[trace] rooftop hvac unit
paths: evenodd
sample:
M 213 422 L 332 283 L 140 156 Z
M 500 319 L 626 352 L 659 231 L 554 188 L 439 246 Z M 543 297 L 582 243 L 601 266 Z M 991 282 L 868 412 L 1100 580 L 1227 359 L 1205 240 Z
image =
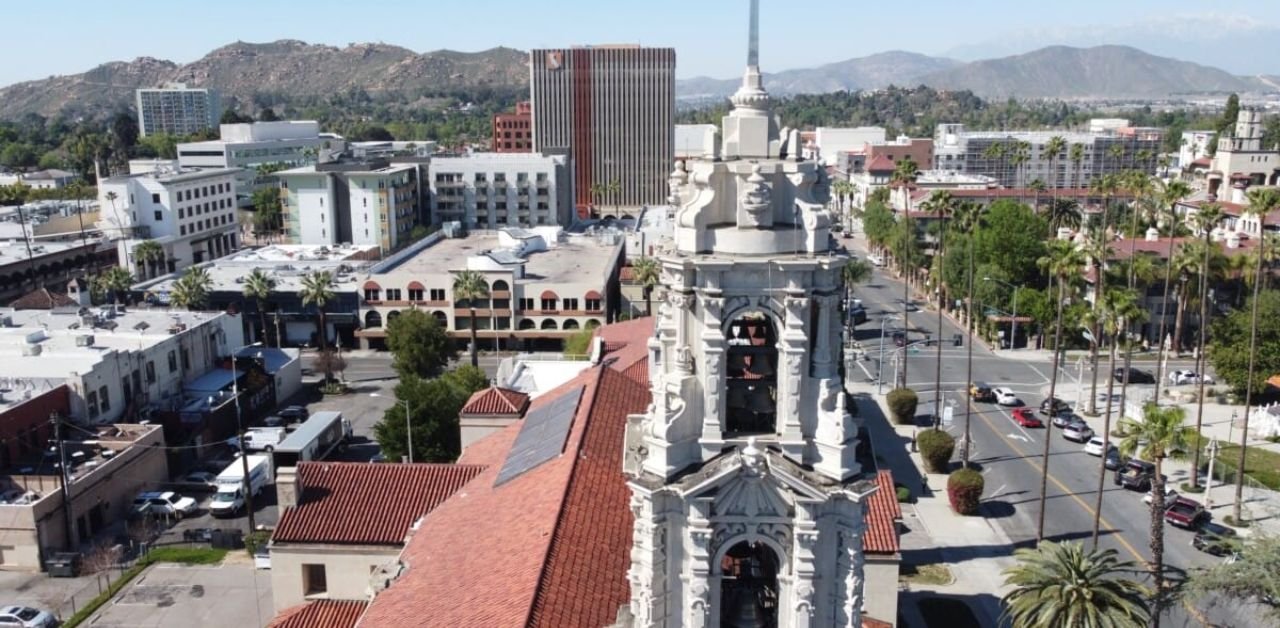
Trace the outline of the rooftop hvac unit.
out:
M 0 327 L 12 327 L 12 318 L 8 315 L 0 315 Z
M 22 352 L 23 356 L 30 357 L 39 356 L 42 352 L 42 345 L 38 343 L 33 343 L 29 342 L 25 344 L 24 343 Z
M 82 335 L 77 335 L 75 341 L 75 346 L 80 347 L 92 347 L 94 343 L 94 336 L 90 334 L 84 334 Z

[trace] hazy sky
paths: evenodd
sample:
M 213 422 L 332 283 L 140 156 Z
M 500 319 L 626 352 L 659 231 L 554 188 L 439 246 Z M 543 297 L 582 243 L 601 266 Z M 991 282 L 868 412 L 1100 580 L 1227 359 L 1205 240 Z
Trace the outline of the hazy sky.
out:
M 636 43 L 677 48 L 679 76 L 736 76 L 745 56 L 747 0 L 378 0 L 342 1 L 224 0 L 200 4 L 179 0 L 47 0 L 43 2 L 4 2 L 0 10 L 7 27 L 0 43 L 0 84 L 84 71 L 106 61 L 150 56 L 187 63 L 222 45 L 237 40 L 259 42 L 287 38 L 341 46 L 354 42 L 379 41 L 421 51 L 445 48 L 472 52 L 500 45 L 522 49 L 596 43 Z M 1179 46 L 1178 38 L 1197 39 L 1280 33 L 1280 2 L 1273 0 L 1072 0 L 1064 3 L 1029 0 L 951 0 L 808 2 L 762 0 L 762 64 L 767 71 L 813 66 L 890 49 L 971 58 L 1022 52 L 1046 43 L 1126 43 L 1166 55 L 1195 49 Z M 1280 61 L 1280 40 L 1264 37 L 1263 42 L 1277 41 L 1275 51 L 1244 50 L 1206 60 L 1237 72 L 1279 72 Z

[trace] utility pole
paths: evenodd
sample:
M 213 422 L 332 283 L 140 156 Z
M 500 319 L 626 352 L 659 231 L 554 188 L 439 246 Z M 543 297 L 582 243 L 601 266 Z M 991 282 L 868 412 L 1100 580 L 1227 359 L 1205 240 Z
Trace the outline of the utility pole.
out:
M 70 476 L 67 470 L 67 460 L 65 450 L 65 445 L 62 434 L 62 421 L 56 410 L 50 413 L 50 422 L 54 430 L 55 443 L 58 450 L 59 466 L 59 479 L 62 490 L 62 508 L 64 516 L 64 529 L 66 549 L 71 550 L 75 545 L 73 538 L 73 529 L 70 492 L 71 488 Z
M 253 503 L 253 497 L 249 466 L 247 460 L 247 446 L 243 424 L 238 385 L 239 378 L 237 368 L 238 353 L 245 348 L 257 346 L 262 346 L 261 341 L 237 349 L 231 353 L 231 363 L 233 391 L 233 397 L 235 406 L 237 434 L 242 465 L 242 490 L 250 535 L 256 530 L 256 524 Z

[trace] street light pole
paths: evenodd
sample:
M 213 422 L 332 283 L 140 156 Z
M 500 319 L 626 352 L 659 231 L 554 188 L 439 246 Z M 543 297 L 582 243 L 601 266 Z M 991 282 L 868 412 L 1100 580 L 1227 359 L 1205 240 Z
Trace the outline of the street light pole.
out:
M 412 438 L 410 406 L 408 398 L 403 400 L 405 408 L 405 415 L 407 446 L 407 460 L 411 465 L 414 461 L 412 448 L 413 444 Z M 388 397 L 375 392 L 370 394 L 371 397 L 384 398 Z
M 1207 454 L 1209 458 L 1208 471 L 1205 483 L 1205 508 L 1207 512 L 1212 509 L 1212 493 L 1214 474 L 1213 476 L 1216 457 L 1219 451 L 1219 444 L 1217 439 L 1212 439 L 1207 447 Z M 1193 474 L 1199 471 L 1195 469 L 1191 469 Z

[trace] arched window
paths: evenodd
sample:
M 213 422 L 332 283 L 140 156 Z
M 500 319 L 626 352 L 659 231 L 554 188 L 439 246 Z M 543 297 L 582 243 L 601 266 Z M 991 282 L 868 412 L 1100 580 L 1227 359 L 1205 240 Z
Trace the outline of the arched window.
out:
M 537 329 L 537 323 L 532 319 L 524 318 L 520 321 L 518 329 L 523 330 L 532 330 Z
M 509 284 L 504 280 L 495 280 L 492 284 L 491 291 L 496 292 L 505 292 L 510 290 Z
M 588 319 L 585 324 L 585 329 L 593 330 L 601 326 L 601 322 L 597 319 Z
M 388 325 L 399 317 L 401 313 L 399 310 L 393 310 L 387 314 L 386 320 Z
M 378 283 L 371 281 L 366 281 L 363 287 L 364 299 L 367 301 L 379 301 L 381 297 L 381 289 Z
M 579 330 L 579 323 L 574 319 L 568 319 L 564 321 L 562 328 L 564 330 Z
M 729 549 L 720 562 L 721 579 L 720 614 L 720 625 L 725 626 L 747 625 L 774 628 L 778 626 L 779 589 L 778 576 L 780 560 L 774 550 L 764 543 L 743 541 Z M 749 622 L 743 623 L 749 617 Z
M 775 434 L 778 390 L 776 369 L 778 361 L 777 334 L 772 318 L 760 312 L 747 312 L 736 319 L 727 327 L 726 402 L 725 433 L 731 435 L 762 434 Z
M 374 329 L 382 327 L 382 316 L 377 310 L 369 310 L 365 316 L 365 329 Z
M 556 321 L 549 318 L 542 321 L 541 326 L 541 330 L 556 330 L 558 329 Z
M 440 326 L 447 328 L 448 322 L 447 314 L 443 311 L 437 310 L 431 313 L 433 317 Z

